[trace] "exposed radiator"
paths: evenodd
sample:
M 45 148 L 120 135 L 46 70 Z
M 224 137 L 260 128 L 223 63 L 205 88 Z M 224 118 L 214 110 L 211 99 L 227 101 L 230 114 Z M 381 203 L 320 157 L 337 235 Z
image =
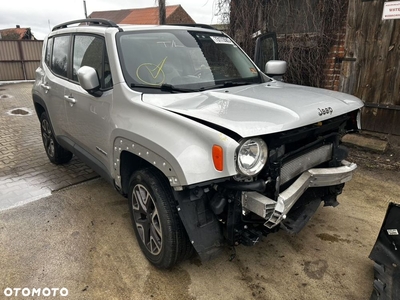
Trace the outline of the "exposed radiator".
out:
M 326 145 L 304 154 L 284 164 L 281 169 L 280 182 L 281 185 L 307 170 L 308 170 L 325 162 L 331 160 L 332 156 L 332 149 L 333 147 L 331 143 L 330 145 Z

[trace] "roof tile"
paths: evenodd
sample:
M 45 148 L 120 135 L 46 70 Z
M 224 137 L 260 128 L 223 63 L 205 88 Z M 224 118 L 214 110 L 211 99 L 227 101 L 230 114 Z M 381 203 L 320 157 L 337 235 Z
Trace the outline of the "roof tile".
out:
M 0 30 L 0 33 L 1 39 L 6 40 L 10 39 L 13 40 L 32 39 L 33 35 L 31 33 L 31 29 L 29 28 L 7 28 L 9 29 L 4 29 Z
M 159 24 L 159 14 L 158 7 L 149 7 L 147 8 L 129 9 L 109 11 L 95 11 L 88 17 L 93 18 L 102 18 L 107 19 L 119 24 L 132 24 L 151 25 L 155 25 Z M 166 18 L 168 24 L 168 18 L 172 15 L 179 10 L 180 11 L 187 15 L 187 19 L 191 22 L 195 23 L 193 20 L 180 5 L 175 5 L 171 6 L 166 6 Z

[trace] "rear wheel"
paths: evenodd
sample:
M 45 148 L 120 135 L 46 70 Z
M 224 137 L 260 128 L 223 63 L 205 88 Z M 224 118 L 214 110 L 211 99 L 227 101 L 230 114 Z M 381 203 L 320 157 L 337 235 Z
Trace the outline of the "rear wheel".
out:
M 45 150 L 48 157 L 51 162 L 55 164 L 62 164 L 66 163 L 70 161 L 73 155 L 71 152 L 65 149 L 61 146 L 58 143 L 55 139 L 51 124 L 47 115 L 46 112 L 43 112 L 40 117 L 41 131 L 42 139 Z
M 164 177 L 157 170 L 149 169 L 144 169 L 135 172 L 131 177 L 129 187 L 129 205 L 133 226 L 140 248 L 148 260 L 154 265 L 159 268 L 170 268 L 179 262 L 189 257 L 193 252 L 193 248 L 189 241 L 185 230 L 178 214 L 175 200 L 172 194 L 171 189 Z

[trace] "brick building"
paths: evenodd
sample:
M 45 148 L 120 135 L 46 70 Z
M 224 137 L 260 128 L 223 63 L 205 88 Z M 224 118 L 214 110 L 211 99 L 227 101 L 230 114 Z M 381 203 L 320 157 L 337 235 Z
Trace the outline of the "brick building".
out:
M 30 28 L 22 28 L 21 29 L 19 25 L 16 25 L 16 28 L 1 29 L 0 32 L 0 40 L 36 40 L 36 39 L 32 33 Z
M 128 9 L 108 11 L 96 11 L 89 15 L 90 18 L 101 18 L 108 19 L 118 24 L 134 24 L 155 25 L 159 25 L 159 11 L 158 7 L 151 7 L 147 8 Z M 181 5 L 176 5 L 172 6 L 166 6 L 166 24 L 195 24 L 195 22 L 190 16 L 183 8 Z

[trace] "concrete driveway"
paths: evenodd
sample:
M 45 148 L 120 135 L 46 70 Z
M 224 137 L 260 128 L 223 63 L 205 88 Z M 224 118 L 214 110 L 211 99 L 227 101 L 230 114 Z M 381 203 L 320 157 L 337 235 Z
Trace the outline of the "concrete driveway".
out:
M 50 190 L 50 196 L 21 206 L 0 211 L 0 299 L 47 299 L 52 297 L 37 296 L 38 289 L 54 292 L 60 299 L 260 299 L 361 299 L 368 299 L 372 291 L 373 273 L 373 263 L 368 257 L 379 231 L 388 203 L 400 200 L 400 188 L 398 184 L 398 170 L 387 170 L 364 166 L 359 169 L 354 179 L 346 185 L 344 193 L 339 198 L 340 205 L 335 208 L 321 208 L 302 232 L 297 235 L 290 235 L 282 231 L 272 234 L 254 247 L 249 248 L 242 246 L 236 247 L 236 259 L 229 261 L 233 250 L 227 248 L 223 254 L 210 262 L 202 262 L 196 257 L 179 265 L 171 271 L 160 271 L 152 267 L 142 255 L 135 239 L 131 224 L 126 200 L 102 179 L 95 179 L 79 184 L 65 180 L 65 188 Z M 81 181 L 88 179 L 95 174 L 76 170 L 74 166 L 86 167 L 76 160 L 63 167 L 49 166 L 37 137 L 39 124 L 35 116 L 30 116 L 35 127 L 28 125 L 7 127 L 10 132 L 20 132 L 21 137 L 34 136 L 30 155 L 38 158 L 27 161 L 28 171 L 32 165 L 72 176 L 82 172 Z M 8 199 L 3 187 L 24 173 L 15 168 L 24 166 L 24 155 L 18 154 L 26 148 L 20 143 L 9 141 L 10 151 L 6 152 L 1 147 L 0 172 L 0 199 Z M 47 171 L 25 175 L 28 183 L 33 176 L 47 179 Z M 17 124 L 15 120 L 4 116 L 4 105 L 0 121 L 4 124 Z M 32 185 L 36 188 L 48 184 L 46 179 L 42 184 L 39 180 Z M 60 290 L 69 292 L 67 297 L 60 296 Z M 8 102 L 10 109 L 20 107 Z M 30 91 L 26 85 L 25 94 Z
M 158 271 L 145 260 L 135 240 L 129 217 L 127 201 L 114 191 L 112 187 L 99 178 L 95 180 L 56 192 L 49 197 L 12 209 L 0 212 L 0 294 L 7 288 L 68 288 L 68 299 L 251 299 L 368 299 L 372 291 L 373 273 L 373 263 L 368 258 L 380 228 L 388 202 L 400 199 L 400 187 L 392 181 L 376 177 L 373 172 L 361 169 L 347 186 L 339 200 L 342 204 L 335 208 L 320 208 L 306 228 L 298 235 L 292 236 L 282 231 L 270 236 L 254 247 L 249 248 L 242 246 L 236 248 L 237 255 L 233 261 L 229 261 L 231 250 L 227 249 L 220 257 L 208 262 L 201 262 L 197 257 L 185 262 L 171 271 Z

